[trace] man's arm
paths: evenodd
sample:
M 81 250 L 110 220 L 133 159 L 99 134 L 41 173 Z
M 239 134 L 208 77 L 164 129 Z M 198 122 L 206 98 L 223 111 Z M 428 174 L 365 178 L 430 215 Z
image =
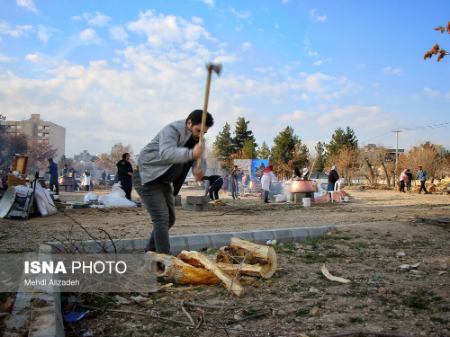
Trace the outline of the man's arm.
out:
M 161 159 L 170 164 L 181 163 L 192 161 L 194 159 L 192 150 L 185 147 L 179 147 L 178 142 L 179 135 L 177 130 L 173 126 L 169 125 L 161 130 L 159 137 L 159 152 Z

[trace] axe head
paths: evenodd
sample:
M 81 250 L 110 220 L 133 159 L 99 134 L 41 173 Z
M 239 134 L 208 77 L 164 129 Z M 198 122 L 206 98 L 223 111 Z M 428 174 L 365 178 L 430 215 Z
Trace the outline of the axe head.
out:
M 215 72 L 219 77 L 222 69 L 222 64 L 216 63 L 208 63 L 206 66 L 208 72 Z

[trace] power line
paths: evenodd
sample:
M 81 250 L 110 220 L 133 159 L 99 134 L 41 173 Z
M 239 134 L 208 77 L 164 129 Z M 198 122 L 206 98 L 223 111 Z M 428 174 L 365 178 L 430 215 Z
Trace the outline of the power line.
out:
M 408 131 L 414 131 L 420 129 L 433 129 L 444 128 L 450 126 L 450 122 L 446 122 L 444 123 L 434 124 L 423 126 L 419 126 L 411 128 L 399 128 L 399 130 Z

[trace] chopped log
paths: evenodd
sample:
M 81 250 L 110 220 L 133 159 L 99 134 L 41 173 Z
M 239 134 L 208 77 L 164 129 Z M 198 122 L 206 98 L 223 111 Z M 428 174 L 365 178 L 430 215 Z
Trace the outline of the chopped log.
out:
M 216 260 L 222 269 L 231 274 L 235 274 L 237 270 L 242 274 L 269 278 L 274 274 L 277 268 L 277 258 L 274 248 L 270 246 L 257 244 L 237 238 L 232 238 L 229 246 L 223 247 L 219 249 Z M 233 264 L 230 266 L 225 266 L 225 264 Z M 238 267 L 232 265 L 237 263 Z
M 242 263 L 243 264 L 231 264 L 219 262 L 217 264 L 218 267 L 228 274 L 232 276 L 241 275 L 246 275 L 268 279 L 273 276 L 275 271 L 270 264 L 261 265 L 259 264 L 254 264 L 254 265 Z
M 214 273 L 206 269 L 191 265 L 174 256 L 152 252 L 147 252 L 147 255 L 151 262 L 153 271 L 158 277 L 164 277 L 169 281 L 177 284 L 190 285 L 195 285 L 204 284 L 208 285 L 215 284 L 219 284 L 221 281 Z
M 241 296 L 244 292 L 244 288 L 242 287 L 237 279 L 234 279 L 229 276 L 213 262 L 211 261 L 205 256 L 195 251 L 182 251 L 177 257 L 184 261 L 190 261 L 187 263 L 194 263 L 202 266 L 209 271 L 215 274 L 223 283 L 228 290 L 237 296 Z

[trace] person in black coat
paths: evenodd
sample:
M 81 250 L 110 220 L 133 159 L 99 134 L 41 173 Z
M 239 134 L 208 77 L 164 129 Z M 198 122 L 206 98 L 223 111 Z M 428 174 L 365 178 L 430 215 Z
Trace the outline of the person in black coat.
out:
M 122 160 L 121 160 L 116 164 L 117 168 L 117 172 L 118 180 L 121 184 L 121 188 L 124 190 L 127 199 L 131 200 L 132 183 L 132 179 L 133 169 L 131 164 L 129 161 L 130 157 L 129 153 L 124 153 L 122 156 Z
M 328 180 L 328 186 L 327 190 L 328 192 L 332 192 L 334 191 L 336 182 L 339 180 L 339 176 L 336 170 L 336 166 L 334 165 L 333 165 L 330 172 L 329 171 Z
M 223 179 L 221 176 L 217 175 L 212 175 L 210 176 L 204 176 L 203 178 L 203 182 L 204 180 L 206 184 L 205 187 L 206 192 L 205 195 L 209 193 L 210 199 L 213 200 L 218 200 L 219 198 L 219 191 L 222 187 L 223 183 Z

